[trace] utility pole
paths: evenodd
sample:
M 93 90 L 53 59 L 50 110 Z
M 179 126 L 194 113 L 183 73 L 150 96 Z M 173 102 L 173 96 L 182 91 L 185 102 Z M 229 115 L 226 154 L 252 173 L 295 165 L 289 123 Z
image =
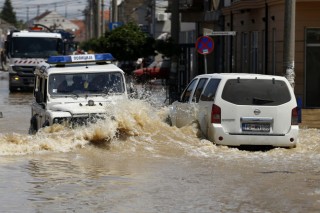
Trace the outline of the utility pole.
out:
M 177 98 L 180 91 L 180 83 L 178 77 L 178 67 L 179 57 L 176 52 L 175 52 L 173 56 L 171 58 L 171 67 L 169 81 L 169 103 L 171 104 Z M 171 39 L 172 37 L 174 47 L 172 48 L 178 47 L 179 43 L 180 22 L 179 7 L 179 1 L 172 1 L 171 6 L 171 12 L 172 10 L 171 19 Z
M 112 22 L 118 22 L 118 11 L 117 0 L 112 0 Z
M 105 26 L 104 11 L 104 0 L 101 0 L 101 32 L 100 36 L 104 35 L 105 30 Z
M 29 20 L 29 7 L 27 7 L 27 14 L 26 19 L 28 23 Z
M 67 6 L 69 5 L 65 4 L 65 18 L 67 18 L 67 14 L 68 8 Z
M 155 18 L 156 14 L 156 0 L 152 0 L 152 15 L 151 13 L 152 21 L 152 34 L 154 39 L 156 39 L 156 34 L 155 36 L 156 30 L 156 16 Z
M 296 4 L 296 0 L 285 0 L 285 10 L 284 31 L 284 73 L 286 77 L 290 83 L 292 87 L 293 89 L 295 85 L 295 73 L 294 68 L 295 46 L 295 18 Z
M 90 16 L 89 14 L 90 19 L 90 23 L 89 24 L 90 26 L 89 29 L 90 27 L 89 34 L 90 32 L 89 37 L 90 39 L 94 37 L 94 32 L 93 34 L 94 30 L 93 24 L 94 22 L 94 0 L 89 0 L 90 2 L 90 10 L 89 12 Z
M 101 36 L 101 19 L 102 13 L 100 1 L 104 1 L 102 0 L 97 0 L 96 5 L 96 30 L 97 30 L 96 35 L 97 38 Z
M 93 38 L 97 38 L 99 37 L 100 25 L 99 26 L 100 21 L 99 16 L 100 18 L 99 13 L 99 0 L 93 0 L 93 7 L 92 11 L 93 15 L 93 24 L 92 22 L 93 26 L 92 25 L 93 29 Z

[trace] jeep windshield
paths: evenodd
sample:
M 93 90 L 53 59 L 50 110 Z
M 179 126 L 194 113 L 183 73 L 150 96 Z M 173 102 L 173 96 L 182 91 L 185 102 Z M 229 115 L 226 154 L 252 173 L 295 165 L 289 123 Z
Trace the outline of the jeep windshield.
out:
M 244 79 L 238 78 L 240 79 L 231 79 L 227 81 L 223 90 L 222 99 L 234 104 L 241 105 L 258 105 L 275 106 L 283 104 L 289 102 L 291 99 L 290 93 L 287 85 L 284 81 L 271 79 Z
M 11 43 L 12 45 L 10 49 L 11 49 L 10 55 L 15 58 L 47 58 L 51 55 L 57 55 L 61 53 L 62 53 L 62 42 L 60 38 L 52 38 L 36 37 L 38 38 L 30 37 L 13 37 Z
M 117 94 L 123 94 L 125 91 L 125 87 L 122 73 L 118 72 L 107 72 L 105 73 L 89 73 L 59 74 L 51 74 L 49 77 L 49 81 L 48 90 L 50 95 L 70 95 L 78 97 L 81 95 L 100 94 L 100 95 Z

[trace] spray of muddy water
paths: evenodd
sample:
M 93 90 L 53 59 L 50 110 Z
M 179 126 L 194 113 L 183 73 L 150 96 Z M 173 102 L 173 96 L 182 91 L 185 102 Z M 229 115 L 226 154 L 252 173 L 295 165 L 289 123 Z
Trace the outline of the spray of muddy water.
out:
M 143 100 L 137 100 L 123 100 L 112 102 L 105 111 L 113 117 L 107 116 L 104 120 L 100 120 L 96 123 L 88 126 L 83 126 L 72 129 L 57 124 L 52 126 L 41 129 L 36 135 L 26 135 L 14 133 L 0 135 L 0 155 L 17 155 L 47 152 L 68 152 L 76 149 L 88 147 L 93 145 L 112 150 L 132 151 L 134 149 L 153 149 L 155 144 L 166 141 L 173 140 L 175 134 L 175 129 L 164 122 L 167 115 L 165 107 L 158 109 L 154 108 L 147 102 Z M 193 127 L 188 127 L 189 131 L 188 135 L 195 140 L 199 141 L 195 135 L 189 134 L 194 131 Z
M 49 152 L 70 152 L 80 149 L 87 149 L 94 148 L 105 149 L 109 152 L 113 152 L 123 154 L 133 154 L 158 156 L 177 157 L 185 155 L 206 157 L 215 156 L 226 158 L 226 154 L 230 154 L 237 152 L 237 156 L 242 158 L 252 154 L 246 151 L 240 151 L 237 149 L 214 145 L 212 142 L 202 138 L 197 125 L 195 124 L 179 129 L 168 125 L 165 121 L 168 114 L 168 107 L 157 104 L 153 104 L 149 101 L 138 99 L 133 99 L 129 100 L 121 100 L 118 102 L 113 102 L 106 108 L 106 112 L 114 117 L 107 116 L 105 120 L 100 120 L 96 123 L 88 126 L 83 126 L 72 129 L 59 125 L 55 125 L 41 129 L 36 135 L 27 135 L 14 133 L 6 134 L 0 134 L 0 155 L 14 155 L 37 154 Z M 297 154 L 303 154 L 307 153 L 310 158 L 314 157 L 319 160 L 320 156 L 320 131 L 316 129 L 301 129 L 297 148 L 291 149 L 287 149 L 277 148 L 267 152 L 267 156 L 278 156 L 286 153 L 286 158 L 295 158 Z M 259 157 L 266 155 L 264 152 L 259 152 Z

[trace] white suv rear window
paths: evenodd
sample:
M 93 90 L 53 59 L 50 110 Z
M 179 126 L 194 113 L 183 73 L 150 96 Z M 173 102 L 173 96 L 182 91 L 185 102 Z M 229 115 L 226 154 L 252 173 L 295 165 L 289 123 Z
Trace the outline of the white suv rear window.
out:
M 243 79 L 237 78 L 239 79 L 231 79 L 227 81 L 223 90 L 222 95 L 222 99 L 231 103 L 239 105 L 260 105 L 275 106 L 283 104 L 289 102 L 291 99 L 290 93 L 286 83 L 284 81 L 271 79 Z

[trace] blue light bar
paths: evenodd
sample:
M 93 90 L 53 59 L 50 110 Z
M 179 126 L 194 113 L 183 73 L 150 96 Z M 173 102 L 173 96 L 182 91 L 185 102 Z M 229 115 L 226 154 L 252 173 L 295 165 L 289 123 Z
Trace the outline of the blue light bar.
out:
M 114 57 L 109 53 L 103 53 L 99 54 L 89 54 L 71 55 L 66 55 L 54 56 L 50 56 L 47 61 L 47 63 L 52 64 L 65 64 L 70 63 L 97 62 L 113 61 L 114 59 Z

